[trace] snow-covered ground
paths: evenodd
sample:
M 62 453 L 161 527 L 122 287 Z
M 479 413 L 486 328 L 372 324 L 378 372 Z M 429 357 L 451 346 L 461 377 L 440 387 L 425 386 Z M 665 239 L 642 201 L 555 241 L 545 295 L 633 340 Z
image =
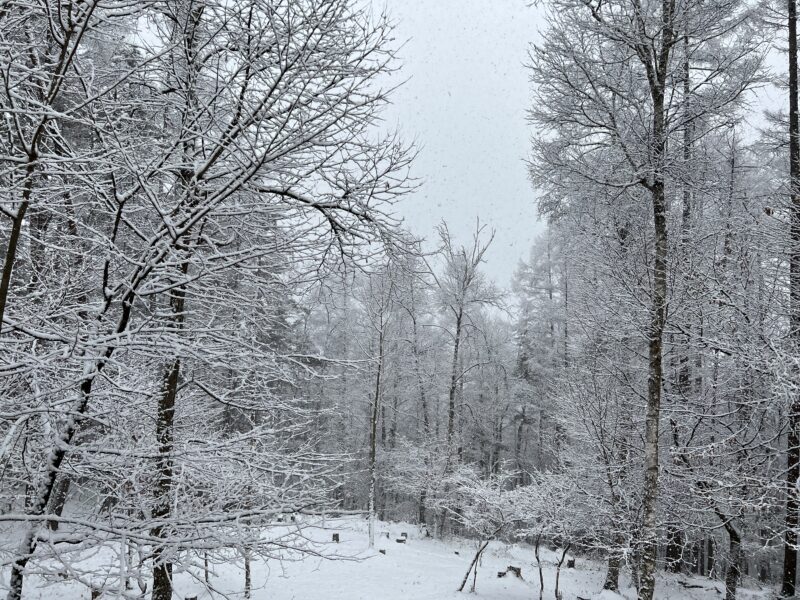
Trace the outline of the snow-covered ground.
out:
M 306 535 L 320 542 L 330 540 L 333 532 L 340 535 L 340 544 L 322 544 L 314 548 L 321 553 L 338 556 L 335 560 L 308 555 L 300 560 L 286 561 L 254 559 L 252 565 L 252 600 L 447 600 L 474 597 L 490 600 L 529 600 L 538 598 L 538 575 L 531 546 L 493 542 L 485 552 L 478 571 L 476 595 L 456 592 L 476 551 L 475 542 L 457 539 L 443 542 L 424 537 L 415 525 L 379 523 L 375 549 L 369 549 L 366 523 L 360 518 L 329 520 L 322 526 L 305 529 Z M 218 593 L 209 595 L 200 583 L 202 573 L 176 573 L 176 598 L 243 598 L 244 572 L 241 562 L 214 566 L 210 582 Z M 604 572 L 601 564 L 577 557 L 575 569 L 562 569 L 560 586 L 564 599 L 622 600 L 636 598 L 634 591 L 629 586 L 622 590 L 622 597 L 608 592 L 601 593 Z M 722 584 L 704 578 L 660 577 L 656 597 L 660 600 L 709 600 L 723 597 Z M 90 598 L 89 588 L 78 583 L 41 585 L 35 578 L 28 578 L 24 596 L 26 600 L 81 600 Z M 541 554 L 544 563 L 545 599 L 554 599 L 555 566 L 556 553 L 543 548 Z M 740 590 L 739 600 L 763 599 L 769 597 L 767 591 Z M 522 567 L 523 581 L 511 574 L 499 579 L 497 573 L 510 565 Z M 403 532 L 409 535 L 406 543 L 396 543 Z M 102 598 L 118 597 L 112 591 Z M 3 584 L 7 581 L 8 572 L 3 572 Z M 629 584 L 628 578 L 623 576 L 623 585 Z

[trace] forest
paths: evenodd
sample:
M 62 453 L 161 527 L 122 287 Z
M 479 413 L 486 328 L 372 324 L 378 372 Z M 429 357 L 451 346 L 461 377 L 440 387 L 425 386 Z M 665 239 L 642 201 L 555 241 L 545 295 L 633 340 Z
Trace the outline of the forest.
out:
M 531 88 L 526 117 L 532 140 L 524 161 L 533 191 L 527 217 L 542 230 L 508 282 L 497 282 L 485 258 L 498 237 L 488 207 L 466 238 L 442 220 L 425 236 L 406 227 L 398 207 L 426 185 L 413 168 L 420 149 L 388 123 L 384 114 L 405 75 L 390 8 L 359 0 L 1 0 L 0 15 L 0 588 L 8 600 L 63 597 L 58 585 L 77 585 L 83 598 L 182 599 L 173 582 L 191 572 L 208 598 L 251 597 L 259 565 L 328 556 L 328 547 L 308 532 L 330 518 L 363 520 L 370 550 L 393 522 L 413 524 L 423 540 L 470 540 L 460 591 L 472 591 L 488 544 L 527 544 L 534 574 L 526 597 L 574 600 L 558 590 L 566 558 L 598 564 L 601 598 L 655 599 L 667 577 L 718 582 L 725 598 L 795 598 L 800 527 L 800 123 L 796 0 L 547 0 L 527 8 L 541 12 L 541 30 L 524 61 Z M 208 573 L 234 562 L 244 569 L 240 595 L 218 595 Z M 555 590 L 545 589 L 539 553 L 558 548 Z M 56 596 L 33 596 L 43 586 Z

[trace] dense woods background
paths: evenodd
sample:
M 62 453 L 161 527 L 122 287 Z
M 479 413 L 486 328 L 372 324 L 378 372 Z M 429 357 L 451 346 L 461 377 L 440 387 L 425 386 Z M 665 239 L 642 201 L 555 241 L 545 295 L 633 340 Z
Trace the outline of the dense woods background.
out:
M 795 0 L 779 6 L 734 0 L 550 0 L 541 43 L 531 49 L 531 177 L 547 227 L 506 291 L 494 284 L 482 261 L 495 233 L 477 222 L 473 239 L 456 240 L 443 222 L 427 244 L 402 227 L 392 206 L 419 185 L 411 168 L 414 151 L 379 121 L 399 69 L 388 19 L 351 0 L 31 0 L 0 3 L 0 194 L 2 261 L 0 288 L 0 552 L 9 600 L 21 599 L 26 574 L 98 584 L 82 556 L 105 551 L 103 577 L 126 594 L 169 600 L 174 571 L 253 555 L 282 558 L 289 549 L 316 552 L 299 526 L 287 534 L 289 516 L 357 512 L 375 519 L 418 521 L 433 536 L 463 535 L 559 544 L 607 561 L 606 589 L 617 590 L 621 569 L 630 571 L 642 600 L 652 600 L 657 569 L 724 578 L 730 600 L 744 579 L 795 596 L 800 464 L 800 147 Z M 766 89 L 785 109 L 765 114 L 756 102 Z

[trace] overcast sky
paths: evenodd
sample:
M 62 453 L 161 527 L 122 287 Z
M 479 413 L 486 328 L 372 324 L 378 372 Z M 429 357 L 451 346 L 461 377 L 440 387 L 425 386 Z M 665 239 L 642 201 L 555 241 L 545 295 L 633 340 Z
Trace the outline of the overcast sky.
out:
M 407 43 L 400 49 L 401 75 L 409 80 L 394 95 L 387 119 L 398 127 L 405 140 L 416 140 L 421 150 L 413 170 L 423 185 L 397 208 L 413 233 L 433 240 L 435 225 L 444 218 L 458 241 L 468 242 L 477 218 L 497 232 L 487 259 L 486 270 L 498 284 L 507 286 L 520 258 L 527 255 L 534 236 L 541 230 L 524 160 L 528 153 L 530 133 L 525 117 L 531 94 L 525 65 L 529 43 L 537 38 L 537 11 L 528 7 L 529 0 L 374 0 L 376 7 L 385 8 L 396 25 L 396 38 Z

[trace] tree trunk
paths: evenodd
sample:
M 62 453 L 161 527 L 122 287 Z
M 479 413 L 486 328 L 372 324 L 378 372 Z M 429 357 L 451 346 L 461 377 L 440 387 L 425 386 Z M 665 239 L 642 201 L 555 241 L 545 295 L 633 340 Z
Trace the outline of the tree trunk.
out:
M 244 550 L 244 570 L 245 580 L 244 595 L 245 599 L 249 600 L 251 597 L 252 584 L 251 577 L 251 559 L 249 550 Z
M 422 416 L 423 431 L 425 440 L 430 439 L 430 423 L 428 411 L 426 392 L 426 387 L 422 376 L 417 323 L 414 304 L 413 287 L 412 290 L 412 305 L 411 310 L 408 310 L 412 325 L 412 352 L 414 360 L 414 373 L 416 378 L 420 404 L 420 409 Z M 420 493 L 418 519 L 420 525 L 426 525 L 426 500 L 427 492 L 424 486 Z M 428 466 L 427 456 L 425 460 L 425 465 Z
M 459 309 L 456 316 L 456 322 L 452 362 L 451 369 L 451 379 L 449 388 L 448 405 L 448 422 L 447 435 L 448 451 L 452 453 L 452 447 L 455 430 L 456 404 L 456 397 L 458 378 L 459 352 L 462 325 L 463 313 L 462 309 Z
M 644 462 L 645 470 L 643 494 L 641 541 L 642 553 L 640 583 L 638 594 L 640 600 L 652 600 L 654 596 L 656 562 L 658 545 L 656 516 L 659 486 L 659 428 L 663 373 L 663 335 L 665 326 L 667 293 L 667 264 L 668 242 L 665 184 L 662 171 L 666 147 L 666 139 L 664 117 L 664 87 L 666 72 L 661 72 L 657 84 L 650 86 L 653 103 L 653 145 L 654 179 L 650 187 L 653 214 L 654 244 L 653 282 L 649 331 L 649 348 L 648 389 L 645 428 Z M 668 20 L 671 11 L 666 5 L 663 9 L 665 22 L 661 61 L 666 69 L 671 38 Z
M 369 464 L 370 474 L 369 501 L 369 548 L 374 547 L 375 537 L 376 486 L 377 481 L 376 470 L 377 428 L 380 408 L 384 351 L 384 330 L 383 315 L 381 315 L 381 319 L 378 342 L 378 360 L 371 419 Z
M 385 451 L 387 447 L 387 435 L 386 420 L 387 422 L 386 413 L 386 406 L 382 405 L 380 409 L 380 432 L 381 448 Z
M 430 433 L 430 426 L 425 385 L 422 375 L 419 346 L 417 323 L 416 316 L 412 315 L 412 350 L 414 358 L 414 369 L 417 382 L 418 390 L 420 401 L 420 409 L 422 414 L 423 430 L 427 439 Z
M 50 501 L 48 509 L 48 513 L 57 517 L 61 517 L 67 498 L 68 498 L 71 481 L 67 475 L 62 473 L 58 478 L 57 482 Z M 58 520 L 49 520 L 47 524 L 50 529 L 54 531 L 58 530 L 59 524 Z
M 619 588 L 619 579 L 621 559 L 620 555 L 616 551 L 612 551 L 608 558 L 607 571 L 603 589 L 616 592 Z
M 474 567 L 476 573 L 477 571 L 477 564 L 479 559 L 481 555 L 488 545 L 489 541 L 485 541 L 487 542 L 479 543 L 478 549 L 466 573 L 458 590 L 459 592 L 463 591 L 469 578 L 469 576 L 472 572 Z M 474 583 L 473 585 L 473 592 L 474 590 Z
M 682 533 L 676 525 L 672 524 L 667 527 L 667 541 L 665 567 L 666 571 L 674 573 L 678 573 L 681 571 L 683 551 L 683 538 Z
M 397 440 L 398 418 L 398 411 L 399 395 L 397 387 L 397 378 L 394 380 L 391 413 L 391 417 L 389 431 L 389 449 L 395 449 Z
M 701 541 L 695 542 L 694 548 L 695 562 L 695 573 L 699 575 L 705 575 L 705 540 L 703 540 L 701 544 Z
M 542 600 L 543 596 L 544 585 L 543 572 L 539 553 L 541 538 L 541 533 L 538 533 L 536 539 L 534 549 L 535 557 L 537 565 L 540 586 L 539 593 L 539 600 Z
M 19 238 L 23 221 L 29 204 L 27 201 L 23 201 L 18 209 L 14 219 L 12 221 L 12 226 L 7 246 L 0 285 L 0 332 L 2 332 L 2 326 L 8 294 L 10 290 L 11 278 L 16 257 L 16 253 L 19 245 Z
M 645 474 L 642 519 L 642 548 L 641 577 L 639 595 L 640 600 L 652 600 L 654 594 L 656 557 L 658 544 L 656 515 L 659 483 L 659 428 L 663 371 L 663 334 L 665 322 L 667 282 L 667 232 L 666 209 L 663 182 L 655 182 L 653 194 L 653 202 L 655 237 L 655 253 L 654 280 L 650 327 L 648 391 L 645 433 Z
M 156 468 L 158 479 L 155 492 L 157 500 L 153 513 L 154 520 L 162 522 L 153 529 L 152 536 L 158 539 L 164 539 L 167 534 L 167 527 L 163 522 L 171 516 L 171 495 L 173 474 L 174 424 L 175 403 L 180 373 L 180 359 L 176 358 L 168 367 L 165 374 L 165 381 L 157 409 L 156 436 L 159 447 L 159 455 Z M 152 600 L 172 600 L 172 564 L 167 555 L 165 545 L 160 545 L 153 548 L 153 577 Z
M 609 553 L 606 576 L 603 589 L 617 592 L 619 589 L 619 578 L 622 560 L 622 551 L 624 540 L 621 535 L 614 535 L 613 544 L 614 544 Z
M 563 366 L 565 370 L 569 367 L 569 331 L 568 327 L 569 319 L 569 287 L 568 276 L 567 259 L 565 253 L 564 260 L 562 277 L 563 279 Z
M 564 549 L 559 560 L 557 564 L 556 572 L 555 585 L 555 598 L 558 600 L 559 598 L 560 571 L 567 553 L 571 545 L 568 543 Z
M 729 523 L 725 526 L 729 536 L 729 561 L 727 566 L 725 578 L 726 592 L 726 600 L 736 600 L 736 595 L 738 583 L 740 576 L 741 550 L 741 537 L 738 531 Z
M 796 0 L 788 0 L 789 84 L 789 120 L 790 190 L 792 209 L 791 222 L 790 283 L 790 317 L 791 335 L 796 354 L 800 339 L 800 126 L 798 106 L 797 15 Z M 793 598 L 796 592 L 798 505 L 798 496 L 797 487 L 800 476 L 800 399 L 795 391 L 788 415 L 786 493 L 786 507 L 784 541 L 784 553 L 781 596 L 785 598 Z
M 152 513 L 157 524 L 152 531 L 153 537 L 164 540 L 168 531 L 165 521 L 172 515 L 172 494 L 174 467 L 175 408 L 180 378 L 181 359 L 176 356 L 165 368 L 162 392 L 159 396 L 156 417 L 156 438 L 159 453 L 156 462 L 156 471 L 158 478 L 156 485 L 156 503 Z M 172 565 L 164 545 L 156 545 L 153 550 L 153 579 L 152 600 L 172 600 Z M 170 294 L 171 319 L 175 330 L 182 330 L 185 322 L 186 298 L 186 286 L 181 282 Z M 189 260 L 184 260 L 179 269 L 180 275 L 184 281 L 189 271 Z

